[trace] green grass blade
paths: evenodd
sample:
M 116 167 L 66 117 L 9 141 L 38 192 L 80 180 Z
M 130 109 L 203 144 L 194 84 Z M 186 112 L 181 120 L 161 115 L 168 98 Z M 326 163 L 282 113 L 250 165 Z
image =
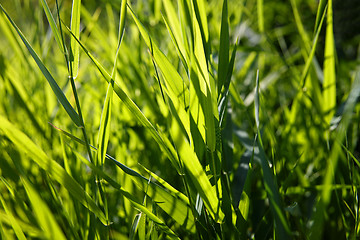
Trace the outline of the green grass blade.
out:
M 310 239 L 313 240 L 321 238 L 323 231 L 323 227 L 325 215 L 325 212 L 331 200 L 331 196 L 334 178 L 336 172 L 337 166 L 341 151 L 341 145 L 345 138 L 347 133 L 348 128 L 352 118 L 354 109 L 358 99 L 360 95 L 360 72 L 358 71 L 355 75 L 355 79 L 352 86 L 351 91 L 345 104 L 344 110 L 341 116 L 341 121 L 336 130 L 335 142 L 333 143 L 329 157 L 329 158 L 323 181 L 323 188 L 316 204 L 315 211 L 312 217 L 313 223 L 310 230 Z
M 314 32 L 316 32 L 316 31 L 319 27 L 321 21 L 321 17 L 324 13 L 326 10 L 326 8 L 327 0 L 320 0 L 319 3 L 317 11 L 315 24 L 314 28 Z
M 216 144 L 215 127 L 215 119 L 218 119 L 217 106 L 217 98 L 216 89 L 214 85 L 214 82 L 210 80 L 204 48 L 203 42 L 199 26 L 199 24 L 196 20 L 193 27 L 194 31 L 194 52 L 195 56 L 194 63 L 195 64 L 193 72 L 194 75 L 190 76 L 192 82 L 194 86 L 195 91 L 200 102 L 201 107 L 203 111 L 204 125 L 200 120 L 198 127 L 199 129 L 204 128 L 206 134 L 205 137 L 206 143 L 211 152 L 215 151 Z M 201 115 L 200 119 L 203 117 Z
M 195 13 L 197 17 L 203 38 L 204 45 L 208 45 L 207 44 L 209 40 L 209 33 L 207 15 L 207 9 L 204 0 L 200 0 L 196 1 L 192 1 L 194 6 Z M 206 48 L 204 48 L 205 52 L 207 51 Z
M 72 33 L 76 36 L 77 39 L 80 39 L 80 18 L 81 0 L 73 0 L 72 4 L 71 23 L 71 29 Z M 80 51 L 79 46 L 74 38 L 71 38 L 70 42 L 71 50 L 72 57 L 70 61 L 72 62 L 73 77 L 76 78 L 78 74 L 79 64 L 79 56 Z
M 15 219 L 19 225 L 20 225 L 23 232 L 28 238 L 32 237 L 36 238 L 40 238 L 43 236 L 43 232 L 39 229 L 36 227 L 31 224 L 33 223 L 27 223 L 23 221 L 18 218 L 15 218 Z M 7 225 L 11 226 L 11 219 L 6 212 L 0 210 L 0 226 L 4 223 Z M 9 235 L 4 234 L 4 239 L 13 239 L 13 234 L 7 234 Z M 3 230 L 4 229 L 0 229 L 0 233 L 2 234 L 1 230 Z M 24 238 L 18 237 L 18 239 L 22 239 Z M 1 195 L 0 197 L 1 199 Z
M 138 187 L 143 191 L 151 198 L 167 213 L 177 222 L 181 225 L 193 232 L 195 224 L 193 215 L 189 208 L 189 201 L 187 197 L 183 194 L 175 189 L 163 180 L 150 171 L 145 169 L 149 174 L 160 182 L 160 184 L 164 186 L 166 190 L 158 185 L 150 181 L 142 175 L 123 164 L 118 161 L 106 153 L 106 158 L 113 162 L 119 167 L 127 174 L 128 174 Z M 118 189 L 122 189 L 120 185 L 113 180 L 107 175 L 102 170 L 83 158 L 82 156 L 78 155 L 79 158 L 87 165 L 97 174 L 108 182 L 114 187 Z M 53 127 L 61 133 L 67 136 L 73 140 L 83 145 L 85 145 L 84 141 L 63 130 L 52 125 Z M 91 146 L 93 149 L 98 151 L 95 147 Z
M 218 94 L 222 93 L 222 88 L 227 77 L 229 60 L 229 33 L 228 12 L 228 5 L 227 0 L 223 0 L 222 16 L 221 20 L 220 41 L 219 57 L 218 70 Z
M 302 73 L 300 81 L 302 87 L 306 86 L 305 85 L 305 80 L 307 76 L 312 62 L 314 57 L 321 29 L 322 29 L 323 22 L 325 18 L 326 14 L 326 9 L 325 9 L 323 14 L 318 28 L 317 28 L 313 42 L 313 44 L 311 48 L 310 53 L 306 61 L 305 66 Z
M 19 97 L 20 103 L 22 105 L 33 124 L 43 136 L 46 136 L 46 134 L 43 126 L 41 126 L 41 121 L 36 113 L 35 106 L 31 100 L 31 98 L 23 85 L 21 81 L 19 81 L 20 77 L 17 72 L 17 71 L 11 64 L 7 64 L 7 70 L 6 74 L 13 90 Z
M 323 112 L 325 116 L 326 123 L 329 124 L 335 112 L 336 104 L 336 84 L 335 61 L 335 53 L 336 55 L 335 49 L 333 23 L 333 11 L 332 0 L 328 0 L 327 17 L 327 21 L 325 42 L 324 63 L 324 71 L 323 94 Z
M 296 25 L 298 29 L 300 37 L 301 37 L 303 44 L 305 46 L 305 50 L 307 54 L 310 50 L 310 40 L 308 35 L 301 20 L 299 12 L 295 1 L 294 0 L 290 0 L 293 11 L 294 16 Z
M 254 102 L 255 106 L 255 116 L 256 128 L 259 129 L 259 89 L 260 91 L 259 86 L 259 70 L 257 70 L 256 79 L 255 96 L 255 104 Z
M 231 81 L 231 78 L 233 71 L 235 60 L 236 52 L 237 48 L 237 44 L 236 44 L 233 49 L 231 57 L 228 68 L 227 76 L 224 83 L 224 87 L 222 92 L 220 93 L 219 98 L 218 104 L 219 118 L 219 124 L 221 130 L 222 128 L 222 127 L 225 121 L 224 121 L 228 105 L 228 99 Z
M 55 21 L 51 12 L 46 1 L 47 0 L 41 0 L 41 3 L 45 12 L 47 18 L 50 25 L 50 27 L 54 35 L 56 41 L 58 45 L 60 50 L 63 51 L 64 51 L 64 47 L 61 39 L 61 35 L 59 30 L 56 25 Z
M 185 47 L 182 40 L 182 33 L 180 27 L 180 23 L 172 2 L 169 0 L 163 0 L 163 6 L 164 6 L 168 21 L 165 21 L 166 25 L 169 26 L 168 29 L 171 29 L 171 35 L 172 35 L 174 40 L 173 40 L 178 50 L 180 56 L 186 69 L 188 69 L 188 64 L 186 60 L 187 58 Z
M 51 212 L 49 208 L 46 204 L 41 198 L 37 192 L 31 185 L 31 184 L 26 178 L 22 177 L 21 179 L 24 186 L 29 199 L 33 208 L 35 217 L 37 220 L 40 226 L 43 230 L 43 234 L 49 239 L 60 239 L 58 240 L 66 239 L 60 227 L 57 223 L 52 212 Z
M 282 205 L 282 203 L 276 182 L 275 177 L 272 172 L 263 147 L 259 125 L 260 125 L 259 114 L 260 105 L 259 98 L 259 71 L 258 69 L 256 79 L 255 102 L 255 118 L 257 130 L 257 141 L 259 149 L 259 155 L 260 159 L 258 162 L 261 166 L 263 173 L 263 177 L 265 189 L 270 202 L 270 207 L 275 220 L 274 228 L 275 230 L 275 235 L 277 239 L 291 239 L 290 234 L 291 232 L 289 227 L 287 221 Z
M 100 126 L 98 144 L 97 158 L 98 164 L 102 165 L 105 159 L 109 139 L 110 131 L 111 108 L 112 104 L 111 103 L 113 91 L 113 81 L 111 80 L 108 84 L 108 88 L 106 96 L 103 110 L 100 122 Z M 114 65 L 111 77 L 113 79 L 115 78 L 116 66 L 118 55 L 125 28 L 126 6 L 126 0 L 122 1 L 120 16 L 120 18 L 118 44 L 117 50 L 115 56 Z M 75 38 L 76 36 L 75 33 L 73 38 L 76 43 L 79 38 Z M 75 44 L 79 46 L 81 45 Z
M 115 81 L 113 87 L 113 88 L 118 97 L 123 101 L 125 105 L 133 114 L 137 119 L 145 128 L 149 130 L 154 139 L 159 145 L 162 150 L 166 153 L 173 165 L 180 173 L 179 166 L 176 158 L 176 154 L 175 150 L 168 139 L 167 140 L 165 136 L 161 137 L 159 133 L 151 123 L 145 116 L 138 107 L 128 96 Z M 104 77 L 107 82 L 111 82 L 112 80 L 111 76 L 107 72 L 105 69 L 93 56 L 79 40 L 77 39 L 78 42 L 82 48 Z M 71 32 L 69 33 L 72 34 L 72 37 L 75 37 Z
M 210 184 L 205 173 L 200 164 L 194 151 L 187 142 L 184 144 L 180 142 L 177 145 L 180 157 L 191 174 L 191 178 L 210 212 L 217 222 L 223 220 L 223 214 L 220 209 L 218 200 L 214 189 Z M 153 56 L 163 74 L 166 81 L 170 86 L 171 92 L 172 90 L 176 96 L 172 95 L 172 101 L 178 101 L 178 98 L 182 99 L 183 91 L 182 81 L 181 77 L 178 74 L 175 69 L 169 62 L 165 56 L 151 40 L 151 39 L 147 32 L 133 12 L 131 11 L 132 16 L 149 48 L 152 49 Z M 197 29 L 197 37 L 195 54 L 197 58 L 196 62 L 199 64 L 196 66 L 199 72 L 203 76 L 202 83 L 205 84 L 203 89 L 206 95 L 210 97 L 209 90 L 210 85 L 204 52 L 199 27 L 195 26 Z M 211 100 L 203 103 L 203 105 L 207 104 L 208 116 L 208 122 L 206 127 L 209 129 L 208 138 L 209 147 L 213 150 L 215 149 L 215 127 L 210 124 L 211 120 L 213 124 L 214 115 L 212 111 L 213 106 Z M 177 130 L 171 132 L 174 139 L 181 141 L 177 136 L 179 136 Z M 208 88 L 205 87 L 206 84 Z
M 114 63 L 113 70 L 111 75 L 112 79 L 115 79 L 115 75 L 117 63 L 118 56 L 120 47 L 123 37 L 125 29 L 125 23 L 127 6 L 127 2 L 126 0 L 122 0 L 121 3 L 120 17 L 119 30 L 118 44 L 116 53 Z
M 174 122 L 171 127 L 170 132 L 177 148 L 178 153 L 183 164 L 186 168 L 188 174 L 193 184 L 200 195 L 212 217 L 218 222 L 222 222 L 224 215 L 220 208 L 220 203 L 214 186 L 211 185 L 207 176 L 200 163 L 196 154 L 193 149 L 184 137 L 182 137 L 179 134 L 180 128 Z
M 113 88 L 112 86 L 113 82 L 109 82 L 111 83 L 108 83 L 108 87 L 104 104 L 103 110 L 101 116 L 99 133 L 98 138 L 98 148 L 96 156 L 97 156 L 97 163 L 101 166 L 103 165 L 108 145 L 110 133 L 110 129 L 111 111 L 112 107 L 111 100 L 112 100 Z
M 170 96 L 173 102 L 179 99 L 185 109 L 189 106 L 188 99 L 189 94 L 187 88 L 183 86 L 187 84 L 183 82 L 183 80 L 174 67 L 160 50 L 156 44 L 154 43 L 144 27 L 131 8 L 129 8 L 131 15 L 133 18 L 146 44 L 151 51 L 152 56 L 159 67 L 165 79 L 166 85 L 170 92 L 169 96 Z
M 111 186 L 120 191 L 123 196 L 129 200 L 135 207 L 145 214 L 163 231 L 173 238 L 177 238 L 177 235 L 158 217 L 154 214 L 145 206 L 138 201 L 134 196 L 134 195 L 127 191 L 116 181 L 99 168 L 79 154 L 75 152 L 78 158 L 85 164 L 93 171 L 108 182 Z M 122 169 L 125 173 L 129 174 L 132 178 L 141 180 L 147 184 L 150 181 L 135 171 L 122 164 L 112 157 L 108 155 L 106 157 L 113 162 Z M 83 141 L 60 129 L 56 129 L 62 133 L 84 145 L 85 145 L 84 141 Z M 158 186 L 154 183 L 150 182 L 151 185 Z M 160 194 L 157 188 L 156 194 Z M 93 147 L 95 150 L 97 148 Z
M 0 3 L 0 6 L 1 9 L 7 17 L 10 22 L 15 29 L 25 45 L 41 71 L 47 80 L 56 96 L 70 117 L 75 124 L 80 127 L 81 126 L 81 122 L 79 116 L 72 106 L 71 105 L 62 91 L 55 80 L 50 73 L 29 43 L 23 34 L 10 17 L 2 6 Z
M 7 206 L 6 203 L 1 195 L 0 196 L 0 201 L 6 213 L 7 217 L 10 221 L 10 223 L 15 233 L 15 234 L 19 240 L 26 240 L 26 238 L 19 224 L 12 213 Z
M 22 152 L 27 153 L 30 158 L 34 161 L 51 176 L 58 182 L 68 190 L 72 195 L 75 198 L 91 211 L 99 218 L 102 223 L 106 225 L 108 221 L 105 217 L 104 214 L 94 201 L 72 177 L 56 162 L 48 157 L 42 150 L 38 147 L 23 133 L 19 130 L 5 118 L 2 116 L 0 116 L 0 128 L 6 135 L 18 148 Z
M 184 46 L 181 46 L 182 40 L 175 36 L 175 32 L 173 30 L 170 26 L 169 23 L 168 18 L 167 18 L 163 16 L 163 19 L 165 24 L 167 28 L 174 45 L 175 45 L 175 49 L 177 50 L 178 55 L 180 58 L 187 72 L 188 70 L 188 64 L 186 61 L 184 54 L 185 50 L 183 49 L 181 49 L 181 47 L 184 48 Z
M 131 227 L 131 230 L 129 235 L 129 239 L 131 240 L 136 239 L 135 234 L 136 236 L 137 229 L 140 221 L 141 215 L 141 213 L 140 213 L 136 215 L 134 219 L 133 223 Z

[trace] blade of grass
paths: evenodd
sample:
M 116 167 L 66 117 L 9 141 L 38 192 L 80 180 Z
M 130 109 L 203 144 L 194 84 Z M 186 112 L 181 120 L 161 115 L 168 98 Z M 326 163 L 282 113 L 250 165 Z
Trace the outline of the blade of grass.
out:
M 323 181 L 324 188 L 322 190 L 315 207 L 315 211 L 312 217 L 313 223 L 310 230 L 310 240 L 318 239 L 321 238 L 323 231 L 324 218 L 324 214 L 330 202 L 331 198 L 332 189 L 335 173 L 336 173 L 337 165 L 341 151 L 341 145 L 345 138 L 353 113 L 354 108 L 360 95 L 360 73 L 359 71 L 355 74 L 355 78 L 352 86 L 351 91 L 345 105 L 343 113 L 341 117 L 341 121 L 336 130 L 335 141 L 332 146 L 328 161 L 327 167 Z
M 70 27 L 72 32 L 73 32 L 77 39 L 80 39 L 80 18 L 81 0 L 73 0 L 72 5 L 71 19 L 71 23 Z M 79 49 L 80 51 L 79 46 L 74 38 L 71 38 L 70 42 L 70 46 L 72 57 L 70 60 L 72 63 L 73 76 L 75 80 L 77 76 L 78 75 L 79 63 L 79 56 L 80 54 Z
M 284 211 L 282 207 L 282 203 L 278 189 L 276 184 L 276 180 L 271 170 L 265 153 L 263 147 L 259 125 L 260 125 L 259 116 L 260 103 L 259 100 L 259 69 L 257 72 L 255 94 L 255 118 L 257 130 L 257 144 L 258 142 L 260 161 L 257 162 L 261 165 L 263 173 L 263 179 L 266 192 L 270 202 L 270 207 L 275 220 L 274 228 L 275 232 L 275 237 L 281 239 L 291 239 L 291 232 L 289 227 L 287 221 Z
M 41 198 L 37 192 L 33 187 L 29 181 L 23 176 L 22 175 L 21 179 L 24 186 L 29 199 L 33 208 L 35 217 L 37 220 L 40 226 L 43 230 L 43 233 L 47 238 L 52 239 L 66 239 L 60 227 L 57 223 L 52 212 L 51 212 L 49 208 Z
M 120 87 L 115 81 L 113 88 L 118 97 L 123 101 L 125 105 L 134 115 L 145 128 L 149 130 L 154 139 L 159 145 L 162 150 L 166 153 L 173 165 L 177 170 L 180 174 L 179 166 L 176 158 L 176 154 L 175 150 L 168 139 L 164 136 L 161 137 L 159 131 L 155 129 L 155 128 L 145 116 L 138 107 L 128 96 Z M 111 77 L 104 68 L 92 55 L 78 39 L 78 42 L 82 48 L 96 66 L 107 82 L 113 81 Z
M 129 239 L 132 240 L 137 238 L 135 236 L 137 231 L 141 216 L 141 213 L 138 214 L 137 213 L 134 219 L 133 223 L 131 227 L 131 230 L 129 235 Z
M 142 204 L 134 197 L 134 195 L 127 191 L 118 183 L 114 180 L 102 170 L 87 160 L 82 156 L 75 151 L 76 156 L 93 171 L 108 182 L 114 188 L 121 192 L 125 198 L 129 200 L 134 207 L 138 209 L 145 214 L 163 231 L 168 234 L 173 238 L 177 238 L 177 236 L 165 223 Z M 108 155 L 106 157 L 114 163 L 119 167 L 126 173 L 130 175 L 134 179 L 144 181 L 148 183 L 150 181 L 135 171 L 122 164 L 112 157 Z M 57 130 L 84 145 L 85 145 L 84 141 L 83 141 L 60 129 Z M 160 192 L 159 194 L 160 188 L 156 188 L 154 196 L 159 197 L 155 194 L 163 195 Z M 151 182 L 152 187 L 156 187 L 157 185 Z M 92 146 L 92 148 L 96 150 L 96 148 Z M 173 215 L 168 212 L 170 216 Z M 174 218 L 175 221 L 179 219 Z M 139 185 L 144 185 L 143 183 Z M 174 210 L 172 208 L 172 213 Z M 179 209 L 183 210 L 182 208 Z
M 173 40 L 179 53 L 180 58 L 181 58 L 183 63 L 186 70 L 188 70 L 188 62 L 185 60 L 189 58 L 187 57 L 185 47 L 182 40 L 182 33 L 180 27 L 180 23 L 179 21 L 173 5 L 171 1 L 169 0 L 162 0 L 163 4 L 167 17 L 168 21 L 165 21 L 166 25 L 169 26 L 168 29 L 171 29 L 171 35 L 172 35 L 174 40 Z
M 229 60 L 229 33 L 228 12 L 228 5 L 227 0 L 223 0 L 222 15 L 221 20 L 220 41 L 219 57 L 218 70 L 218 94 L 222 93 L 222 88 L 224 84 L 227 77 Z
M 58 182 L 68 190 L 72 195 L 75 198 L 91 211 L 99 218 L 102 223 L 106 225 L 108 221 L 101 210 L 95 203 L 93 199 L 87 194 L 79 184 L 79 183 L 74 180 L 58 163 L 51 159 L 38 147 L 23 133 L 7 120 L 7 119 L 0 115 L 0 128 L 13 143 L 17 146 L 19 151 L 29 154 L 27 155 Z
M 325 41 L 324 64 L 324 71 L 323 94 L 323 112 L 325 116 L 326 123 L 329 124 L 335 112 L 336 102 L 336 84 L 335 61 L 335 53 L 336 55 L 335 48 L 333 26 L 333 11 L 332 0 L 328 0 L 327 17 L 326 34 Z
M 175 120 L 171 127 L 170 132 L 173 139 L 177 148 L 177 151 L 183 164 L 186 168 L 192 183 L 200 195 L 212 217 L 213 217 L 215 221 L 220 222 L 224 219 L 224 215 L 220 208 L 220 203 L 215 188 L 211 185 L 205 172 L 202 167 L 194 150 L 190 145 L 186 139 L 179 134 L 180 129 L 178 125 L 175 124 Z
M 59 47 L 62 52 L 64 51 L 64 48 L 63 43 L 61 39 L 61 35 L 59 30 L 56 25 L 55 21 L 51 12 L 46 1 L 47 0 L 41 0 L 41 3 L 45 12 L 47 19 L 50 25 L 50 27 L 54 35 L 56 41 Z
M 22 229 L 12 213 L 7 206 L 6 203 L 1 195 L 0 196 L 0 201 L 4 209 L 8 219 L 10 220 L 10 224 L 13 229 L 15 233 L 15 234 L 19 240 L 26 240 L 26 238 L 22 230 Z
M 7 64 L 6 68 L 7 70 L 6 74 L 11 86 L 13 90 L 19 97 L 20 104 L 22 105 L 33 124 L 43 136 L 46 136 L 46 134 L 43 126 L 41 126 L 41 120 L 40 120 L 38 115 L 36 114 L 35 105 L 31 100 L 31 98 L 22 84 L 19 80 L 20 78 L 17 71 L 12 65 L 8 64 Z
M 325 8 L 322 16 L 320 22 L 319 26 L 316 31 L 315 36 L 313 40 L 313 45 L 312 45 L 310 53 L 306 61 L 305 66 L 302 73 L 300 81 L 301 85 L 300 86 L 304 87 L 305 85 L 305 80 L 309 71 L 310 67 L 314 57 L 316 48 L 317 46 L 318 40 L 323 23 L 324 20 L 326 15 L 326 8 Z
M 318 30 L 321 21 L 321 17 L 324 13 L 326 8 L 327 2 L 327 0 L 320 0 L 318 6 L 316 17 L 315 25 L 314 27 L 314 31 L 315 33 L 317 28 Z
M 101 116 L 99 134 L 98 144 L 97 159 L 99 165 L 102 166 L 105 159 L 109 138 L 110 132 L 111 107 L 112 105 L 111 103 L 113 91 L 113 81 L 108 82 L 108 87 L 104 105 L 103 111 Z M 118 44 L 115 56 L 114 65 L 111 78 L 114 79 L 115 77 L 115 73 L 116 65 L 120 47 L 124 32 L 125 27 L 126 7 L 126 0 L 122 1 L 120 16 L 119 31 Z M 80 38 L 71 38 L 76 42 L 76 44 L 79 48 L 80 44 L 79 46 L 75 40 Z M 77 36 L 74 34 L 75 37 Z
M 97 163 L 100 167 L 101 166 L 103 165 L 106 153 L 109 140 L 110 133 L 110 129 L 111 111 L 112 105 L 111 103 L 113 90 L 112 86 L 112 82 L 109 82 L 103 109 L 101 116 L 99 133 L 98 134 L 98 150 L 96 155 Z
M 199 24 L 196 20 L 193 27 L 194 31 L 194 50 L 196 67 L 194 73 L 198 76 L 193 76 L 190 81 L 199 81 L 198 83 L 194 83 L 195 90 L 201 105 L 203 111 L 205 123 L 206 124 L 197 126 L 200 130 L 203 126 L 205 129 L 206 136 L 205 138 L 207 146 L 211 152 L 215 151 L 216 144 L 215 129 L 215 125 L 214 118 L 218 120 L 217 105 L 217 98 L 216 89 L 210 80 L 203 43 L 200 30 Z
M 127 6 L 127 2 L 126 0 L 122 0 L 121 3 L 120 17 L 119 30 L 118 44 L 116 53 L 114 63 L 113 70 L 111 75 L 112 79 L 115 79 L 115 75 L 116 71 L 117 61 L 120 47 L 123 37 L 125 29 L 125 23 Z
M 187 89 L 184 85 L 183 80 L 174 67 L 160 50 L 157 45 L 153 42 L 151 38 L 131 8 L 129 7 L 130 12 L 146 44 L 151 51 L 151 55 L 152 54 L 156 63 L 158 64 L 159 68 L 164 76 L 165 81 L 166 85 L 170 92 L 170 96 L 173 102 L 180 100 L 180 101 L 185 109 L 189 106 L 188 99 L 189 94 Z M 186 82 L 185 85 L 186 87 Z
M 81 122 L 79 116 L 72 106 L 71 105 L 62 91 L 55 80 L 50 73 L 29 43 L 23 34 L 10 17 L 2 6 L 0 3 L 0 6 L 1 9 L 8 19 L 17 32 L 23 42 L 27 48 L 29 52 L 35 61 L 39 68 L 50 85 L 53 91 L 60 102 L 74 123 L 79 127 L 81 126 Z
M 167 28 L 171 38 L 176 50 L 177 50 L 178 55 L 180 58 L 185 68 L 186 72 L 188 72 L 189 67 L 184 55 L 185 50 L 183 49 L 181 49 L 181 47 L 184 48 L 184 46 L 181 46 L 181 39 L 178 38 L 180 37 L 175 36 L 175 33 L 171 27 L 170 28 L 168 17 L 167 19 L 164 15 L 163 18 L 165 24 Z
M 43 235 L 42 231 L 36 227 L 31 224 L 33 223 L 27 223 L 23 221 L 18 218 L 15 218 L 15 219 L 21 227 L 23 232 L 25 233 L 28 238 L 32 237 L 37 238 L 41 238 Z M 11 220 L 9 216 L 4 211 L 0 211 L 0 225 L 1 227 L 2 223 L 7 224 L 5 225 L 11 226 Z M 13 235 L 14 234 L 9 235 L 11 234 L 6 235 L 5 233 L 4 238 L 5 239 L 12 239 Z M 23 239 L 19 237 L 18 237 L 18 239 Z M 0 229 L 0 233 L 2 229 Z
M 215 192 L 210 183 L 205 173 L 200 164 L 194 151 L 189 149 L 191 147 L 187 144 L 182 144 L 186 150 L 181 151 L 180 158 L 184 161 L 187 168 L 191 173 L 194 183 L 204 200 L 210 212 L 217 221 L 221 221 L 224 216 L 219 208 L 219 204 Z M 154 139 L 159 145 L 162 150 L 166 153 L 173 165 L 179 173 L 181 173 L 179 165 L 179 161 L 175 150 L 166 136 L 155 128 L 136 105 L 118 85 L 114 81 L 114 91 L 144 127 L 149 130 Z M 77 38 L 78 42 L 83 49 L 97 67 L 106 80 L 110 83 L 111 77 L 102 66 L 91 54 Z M 71 32 L 72 37 L 76 37 Z M 135 15 L 133 15 L 135 20 Z
M 194 218 L 189 208 L 189 201 L 187 197 L 183 194 L 172 187 L 163 180 L 150 171 L 146 169 L 145 170 L 149 172 L 149 174 L 159 181 L 166 189 L 166 190 L 158 185 L 150 181 L 150 186 L 149 184 L 149 180 L 137 172 L 126 166 L 107 154 L 106 153 L 106 158 L 113 162 L 119 167 L 127 174 L 131 177 L 132 181 L 143 191 L 147 190 L 146 192 L 148 196 L 152 198 L 155 203 L 159 206 L 167 213 L 176 221 L 181 225 L 184 225 L 188 230 L 194 231 Z M 117 183 L 98 167 L 94 165 L 85 159 L 79 154 L 75 153 L 79 158 L 97 174 L 101 177 L 105 179 L 108 183 L 117 189 L 122 187 Z M 71 139 L 83 145 L 85 145 L 84 141 L 63 130 L 53 125 L 52 126 L 61 133 L 67 136 Z M 93 146 L 91 146 L 93 149 L 99 151 Z

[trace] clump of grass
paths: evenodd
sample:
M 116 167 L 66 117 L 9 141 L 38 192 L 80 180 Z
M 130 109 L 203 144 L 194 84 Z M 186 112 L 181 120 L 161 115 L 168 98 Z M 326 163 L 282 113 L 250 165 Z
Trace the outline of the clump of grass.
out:
M 300 1 L 281 2 L 247 1 L 173 1 L 169 0 L 84 2 L 73 0 L 70 6 L 67 2 L 41 0 L 32 13 L 29 7 L 32 1 L 14 1 L 15 10 L 7 3 L 1 4 L 0 27 L 2 33 L 0 59 L 0 92 L 3 97 L 0 103 L 0 163 L 1 183 L 0 234 L 6 239 L 46 238 L 81 239 L 160 239 L 165 238 L 198 239 L 334 239 L 339 238 L 356 239 L 359 234 L 358 169 L 359 104 L 360 75 L 356 60 L 337 58 L 333 1 L 320 1 L 318 5 Z M 349 41 L 356 48 L 360 44 Z M 20 17 L 23 12 L 28 21 Z

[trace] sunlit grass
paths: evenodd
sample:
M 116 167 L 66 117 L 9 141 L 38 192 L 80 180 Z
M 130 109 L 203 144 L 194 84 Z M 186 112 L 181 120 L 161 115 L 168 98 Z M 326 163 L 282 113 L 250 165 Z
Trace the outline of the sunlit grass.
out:
M 2 1 L 0 19 L 0 177 L 0 236 L 4 239 L 54 239 L 141 239 L 358 239 L 360 229 L 358 193 L 359 181 L 359 107 L 360 83 L 359 58 L 337 57 L 338 48 L 343 46 L 359 48 L 359 43 L 352 39 L 342 42 L 336 38 L 337 10 L 332 0 L 322 0 L 318 4 L 305 1 L 280 2 L 255 0 L 241 1 L 173 1 L 167 0 L 137 1 L 42 1 Z

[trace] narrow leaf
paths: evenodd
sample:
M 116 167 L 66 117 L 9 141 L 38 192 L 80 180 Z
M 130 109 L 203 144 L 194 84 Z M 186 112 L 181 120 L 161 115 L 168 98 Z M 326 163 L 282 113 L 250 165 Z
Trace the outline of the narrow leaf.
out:
M 335 48 L 333 26 L 333 17 L 332 0 L 328 0 L 327 18 L 326 35 L 325 42 L 324 65 L 324 71 L 323 94 L 323 111 L 327 124 L 329 124 L 335 112 L 336 102 L 336 84 L 335 61 Z
M 227 78 L 228 67 L 229 61 L 229 34 L 228 15 L 228 11 L 227 0 L 223 0 L 222 16 L 221 20 L 220 41 L 219 57 L 218 70 L 218 94 L 220 94 L 226 78 Z
M 80 18 L 81 0 L 73 0 L 72 6 L 71 21 L 71 31 L 73 32 L 77 39 L 80 39 Z M 72 56 L 73 58 L 71 59 L 72 65 L 73 75 L 74 79 L 76 78 L 78 74 L 79 62 L 79 46 L 74 38 L 71 38 L 70 44 L 72 52 Z
M 41 3 L 45 12 L 47 18 L 50 25 L 50 27 L 54 35 L 56 41 L 58 45 L 60 50 L 63 51 L 64 51 L 64 48 L 62 43 L 61 36 L 60 32 L 56 25 L 55 21 L 46 1 L 47 0 L 41 0 Z
M 7 206 L 6 203 L 1 195 L 0 196 L 0 201 L 7 215 L 7 217 L 10 221 L 10 223 L 18 239 L 22 240 L 26 240 L 26 238 L 19 224 L 12 213 Z
M 81 126 L 81 122 L 79 116 L 72 106 L 71 105 L 62 91 L 55 80 L 50 73 L 29 43 L 23 34 L 10 17 L 2 6 L 0 3 L 0 5 L 1 9 L 7 17 L 10 22 L 17 32 L 20 37 L 27 48 L 29 52 L 37 64 L 39 68 L 47 80 L 56 96 L 72 120 L 76 125 L 80 127 Z
M 21 179 L 33 208 L 35 217 L 37 220 L 40 226 L 43 230 L 44 235 L 49 239 L 66 239 L 60 227 L 57 223 L 52 212 L 51 212 L 49 208 L 41 198 L 34 188 L 31 185 L 31 184 L 26 178 L 22 177 Z
M 11 123 L 7 119 L 0 115 L 0 128 L 13 143 L 17 146 L 19 150 L 25 153 L 43 169 L 55 180 L 67 189 L 72 195 L 75 198 L 91 211 L 99 218 L 102 223 L 106 225 L 108 222 L 103 213 L 93 200 L 83 189 L 58 163 L 51 159 L 38 147 L 25 134 L 19 130 Z

